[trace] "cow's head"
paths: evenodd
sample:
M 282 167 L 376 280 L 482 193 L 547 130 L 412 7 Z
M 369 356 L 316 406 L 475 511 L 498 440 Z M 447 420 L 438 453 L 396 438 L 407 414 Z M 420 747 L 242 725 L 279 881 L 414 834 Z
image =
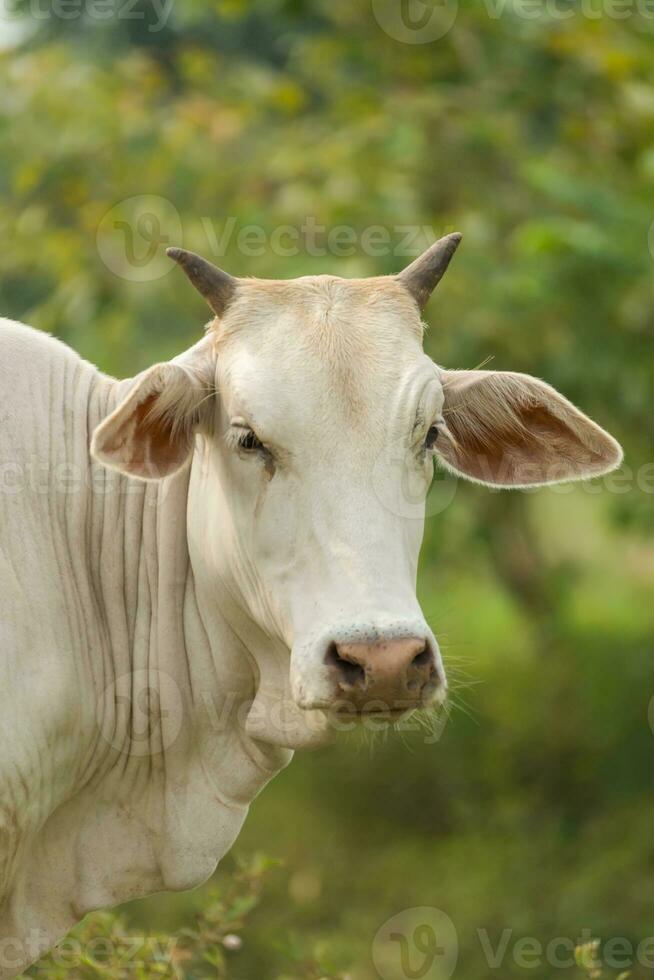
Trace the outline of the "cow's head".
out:
M 448 235 L 398 276 L 349 281 L 325 275 L 286 281 L 235 280 L 191 252 L 169 250 L 216 315 L 202 341 L 178 359 L 146 370 L 113 414 L 96 430 L 92 452 L 104 463 L 138 479 L 157 480 L 174 474 L 193 456 L 188 514 L 190 546 L 196 581 L 210 603 L 212 594 L 255 659 L 260 684 L 282 696 L 289 679 L 295 707 L 393 715 L 442 699 L 446 684 L 439 648 L 416 599 L 416 572 L 423 531 L 424 505 L 416 511 L 416 496 L 424 502 L 432 477 L 434 458 L 459 475 L 491 486 L 523 487 L 600 475 L 618 465 L 622 456 L 617 442 L 548 385 L 522 373 L 443 370 L 423 353 L 421 311 L 452 257 L 461 236 Z

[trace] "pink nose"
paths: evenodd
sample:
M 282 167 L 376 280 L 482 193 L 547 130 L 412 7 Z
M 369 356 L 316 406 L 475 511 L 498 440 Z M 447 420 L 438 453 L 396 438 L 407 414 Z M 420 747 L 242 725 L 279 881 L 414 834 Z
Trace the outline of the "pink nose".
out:
M 337 685 L 340 696 L 362 713 L 392 711 L 413 708 L 425 703 L 440 684 L 434 655 L 426 639 L 417 637 L 406 637 L 372 642 L 332 643 L 327 652 L 325 660 Z

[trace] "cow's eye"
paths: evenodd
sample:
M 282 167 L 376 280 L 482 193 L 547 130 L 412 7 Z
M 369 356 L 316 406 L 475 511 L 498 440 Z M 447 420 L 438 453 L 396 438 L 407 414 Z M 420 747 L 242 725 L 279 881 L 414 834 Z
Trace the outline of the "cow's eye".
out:
M 246 430 L 240 436 L 238 440 L 238 447 L 242 450 L 249 453 L 256 452 L 264 450 L 264 446 L 252 430 Z
M 426 436 L 425 441 L 425 446 L 427 450 L 433 449 L 438 438 L 439 430 L 437 425 L 432 425 L 429 429 Z

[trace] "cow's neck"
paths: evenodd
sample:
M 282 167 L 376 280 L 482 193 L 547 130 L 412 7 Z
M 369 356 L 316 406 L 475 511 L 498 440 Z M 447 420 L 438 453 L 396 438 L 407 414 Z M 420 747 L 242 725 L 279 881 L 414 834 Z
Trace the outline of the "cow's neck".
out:
M 91 706 L 84 756 L 80 759 L 77 795 L 63 808 L 70 816 L 61 825 L 79 825 L 74 863 L 83 870 L 76 885 L 75 906 L 85 911 L 159 890 L 192 887 L 206 878 L 235 839 L 254 796 L 290 757 L 288 753 L 268 747 L 245 734 L 243 704 L 253 696 L 253 675 L 237 639 L 217 609 L 208 624 L 199 609 L 187 540 L 187 518 L 189 469 L 161 483 L 143 484 L 106 471 L 95 470 L 86 513 L 75 517 L 86 524 L 87 554 L 92 556 L 86 595 L 81 596 L 80 606 L 97 610 L 87 632 L 96 639 L 83 656 L 86 674 L 82 696 Z M 130 382 L 112 383 L 99 382 L 88 409 L 89 432 L 124 396 Z M 64 841 L 57 831 L 51 835 L 48 848 L 61 847 Z
M 251 695 L 252 680 L 243 675 L 241 649 L 217 613 L 209 630 L 199 611 L 186 538 L 189 473 L 155 486 L 127 480 L 89 463 L 89 437 L 130 386 L 104 377 L 57 342 L 20 327 L 14 346 L 29 362 L 29 371 L 15 365 L 17 380 L 39 368 L 43 376 L 32 394 L 18 382 L 16 398 L 25 420 L 21 449 L 26 466 L 34 456 L 56 476 L 62 464 L 75 479 L 70 491 L 37 489 L 15 497 L 12 530 L 27 528 L 40 550 L 24 548 L 23 576 L 32 576 L 39 598 L 37 629 L 24 626 L 25 648 L 19 652 L 35 679 L 35 715 L 17 715 L 30 733 L 27 769 L 17 769 L 17 783 L 27 802 L 14 811 L 16 827 L 9 852 L 2 856 L 12 876 L 0 878 L 0 939 L 19 949 L 15 966 L 26 965 L 61 936 L 85 913 L 165 889 L 187 888 L 205 880 L 236 837 L 253 796 L 288 758 L 246 736 L 236 717 L 239 701 Z

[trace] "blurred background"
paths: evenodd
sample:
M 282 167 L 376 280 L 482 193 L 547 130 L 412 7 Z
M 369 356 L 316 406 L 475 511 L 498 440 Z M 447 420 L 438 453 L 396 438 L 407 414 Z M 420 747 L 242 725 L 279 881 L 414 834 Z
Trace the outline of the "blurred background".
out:
M 488 367 L 530 372 L 550 381 L 622 442 L 627 458 L 618 476 L 560 491 L 500 493 L 461 483 L 430 507 L 419 579 L 420 600 L 442 645 L 453 688 L 450 713 L 438 740 L 410 731 L 379 738 L 344 737 L 335 747 L 297 757 L 255 803 L 235 850 L 242 856 L 260 850 L 284 863 L 269 879 L 230 962 L 230 976 L 258 980 L 289 975 L 289 951 L 296 942 L 358 980 L 376 978 L 370 947 L 381 924 L 404 909 L 433 906 L 450 916 L 459 939 L 457 977 L 473 980 L 491 975 L 479 930 L 494 949 L 509 934 L 499 976 L 565 976 L 550 964 L 519 965 L 512 949 L 521 937 L 622 937 L 635 945 L 654 934 L 654 415 L 652 408 L 654 293 L 654 11 L 644 3 L 490 0 L 471 6 L 398 0 L 110 0 L 7 0 L 0 13 L 0 312 L 56 334 L 105 371 L 125 377 L 192 344 L 208 316 L 200 299 L 162 256 L 166 243 L 193 248 L 235 274 L 282 278 L 329 272 L 347 277 L 397 272 L 435 236 L 456 229 L 464 233 L 463 245 L 427 311 L 427 350 L 446 367 Z M 126 911 L 133 928 L 178 928 L 203 904 L 202 891 L 132 903 Z

